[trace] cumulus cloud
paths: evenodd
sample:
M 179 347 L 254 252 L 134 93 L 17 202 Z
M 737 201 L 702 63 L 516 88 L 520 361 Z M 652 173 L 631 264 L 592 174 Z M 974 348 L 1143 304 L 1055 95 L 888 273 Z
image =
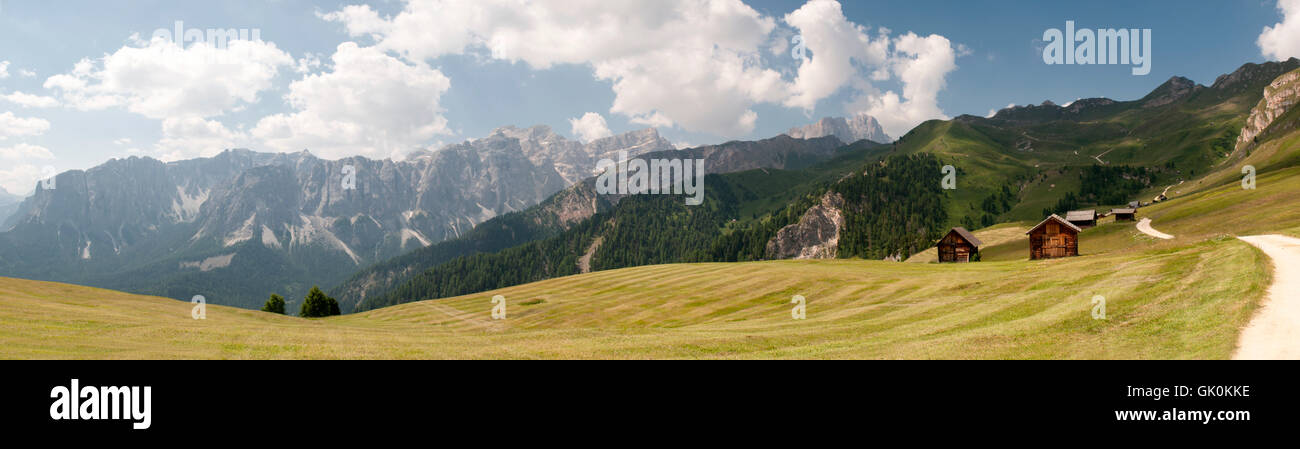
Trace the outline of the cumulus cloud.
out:
M 813 52 L 813 57 L 799 66 L 792 94 L 784 103 L 788 106 L 812 110 L 819 101 L 828 97 L 849 83 L 858 73 L 855 63 L 878 67 L 887 61 L 889 40 L 884 34 L 874 41 L 867 35 L 867 29 L 851 22 L 844 16 L 839 2 L 828 0 L 812 0 L 799 9 L 785 16 L 784 21 L 799 30 L 805 47 Z
M 157 158 L 165 162 L 200 157 L 210 157 L 218 154 L 225 149 L 246 146 L 248 138 L 246 134 L 230 130 L 220 122 L 191 116 L 192 117 L 173 117 L 162 120 L 162 138 L 154 145 L 154 152 Z
M 919 36 L 912 33 L 895 36 L 886 27 L 872 31 L 847 19 L 836 0 L 812 0 L 779 20 L 760 13 L 739 0 L 668 0 L 656 2 L 611 2 L 603 0 L 410 0 L 396 16 L 386 17 L 365 5 L 353 5 L 320 17 L 343 24 L 350 36 L 372 38 L 376 49 L 396 54 L 409 61 L 424 61 L 450 54 L 467 54 L 525 64 L 540 71 L 560 64 L 589 65 L 596 79 L 610 82 L 615 98 L 608 112 L 625 116 L 632 123 L 733 137 L 745 136 L 756 127 L 756 104 L 778 104 L 811 112 L 824 100 L 847 88 L 854 93 L 845 112 L 874 114 L 888 133 L 900 135 L 926 119 L 947 118 L 936 101 L 958 57 L 972 52 L 940 35 Z M 797 35 L 812 57 L 799 63 L 791 81 L 774 68 L 790 49 L 789 40 Z M 901 92 L 880 90 L 875 83 L 896 82 Z
M 589 112 L 578 118 L 569 119 L 572 129 L 572 133 L 579 137 L 583 142 L 589 142 L 598 139 L 611 136 L 612 134 L 603 116 L 594 112 Z
M 1282 21 L 1271 26 L 1266 26 L 1256 41 L 1264 56 L 1274 60 L 1284 60 L 1293 57 L 1300 57 L 1300 0 L 1278 0 L 1277 7 L 1282 16 Z
M 71 71 L 47 78 L 44 88 L 55 90 L 65 104 L 80 110 L 96 110 L 119 106 L 148 118 L 161 119 L 172 117 L 210 117 L 220 115 L 243 105 L 257 103 L 259 93 L 270 88 L 281 67 L 294 65 L 294 59 L 271 43 L 251 40 L 233 40 L 220 47 L 202 41 L 184 47 L 169 39 L 157 37 L 147 42 L 134 38 L 134 43 L 96 60 L 84 59 L 76 64 Z
M 855 100 L 846 107 L 848 114 L 865 113 L 877 118 L 885 132 L 891 135 L 903 135 L 912 128 L 927 120 L 949 118 L 938 104 L 938 93 L 946 87 L 946 76 L 956 68 L 956 51 L 948 39 L 940 35 L 921 36 L 909 32 L 891 40 L 891 53 L 884 69 L 902 85 L 902 95 L 892 91 L 878 91 L 859 79 L 859 93 Z
M 32 190 L 36 183 L 48 171 L 43 167 L 37 167 L 38 161 L 54 159 L 54 155 L 46 148 L 36 145 L 22 143 L 7 147 L 0 147 L 0 159 L 3 163 L 0 167 L 0 188 L 12 193 L 23 194 Z
M 50 129 L 50 123 L 46 120 L 34 117 L 30 118 L 20 117 L 15 115 L 11 112 L 0 113 L 0 140 L 5 140 L 10 137 L 38 136 L 43 134 Z
M 32 192 L 38 180 L 45 178 L 44 174 L 46 173 L 45 166 L 38 166 L 32 163 L 6 163 L 4 168 L 0 168 L 0 187 L 11 193 L 25 195 Z
M 11 63 L 8 61 L 0 61 L 0 79 L 7 79 L 10 75 L 8 72 L 8 67 Z
M 54 159 L 53 154 L 47 149 L 43 147 L 35 145 L 21 143 L 11 147 L 0 147 L 0 159 L 9 160 L 38 159 Z
M 760 102 L 777 102 L 784 98 L 786 87 L 778 72 L 760 66 L 761 48 L 767 43 L 776 23 L 738 0 L 678 0 L 651 2 L 480 0 L 412 0 L 395 17 L 381 17 L 367 6 L 350 6 L 322 17 L 343 23 L 351 36 L 374 36 L 377 49 L 394 52 L 414 62 L 446 55 L 475 52 L 496 59 L 525 63 L 536 69 L 546 69 L 558 64 L 583 64 L 591 66 L 596 79 L 611 82 L 616 98 L 609 112 L 626 116 L 634 123 L 656 126 L 679 126 L 684 129 L 734 137 L 752 131 L 756 115 L 749 107 Z
M 273 149 L 284 151 L 310 150 L 326 157 L 357 155 L 399 158 L 410 151 L 426 144 L 436 135 L 448 134 L 447 121 L 439 104 L 440 97 L 450 86 L 450 80 L 439 71 L 422 62 L 409 63 L 396 58 L 375 47 L 361 47 L 352 42 L 344 42 L 332 56 L 332 70 L 307 76 L 292 83 L 285 99 L 296 112 L 272 115 L 261 119 L 251 131 L 252 135 Z
M 16 91 L 7 95 L 0 95 L 0 100 L 2 100 L 28 108 L 49 108 L 58 106 L 58 100 L 52 97 L 27 94 L 20 91 Z

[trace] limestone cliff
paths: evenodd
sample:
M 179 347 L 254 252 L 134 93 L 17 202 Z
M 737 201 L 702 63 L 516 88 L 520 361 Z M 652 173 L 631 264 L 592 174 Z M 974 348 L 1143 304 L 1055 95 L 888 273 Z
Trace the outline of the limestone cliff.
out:
M 845 200 L 837 193 L 828 193 L 821 198 L 821 203 L 808 209 L 797 223 L 782 228 L 766 245 L 765 259 L 828 259 L 837 257 L 839 235 L 844 223 L 842 208 Z
M 1295 70 L 1281 76 L 1276 79 L 1265 88 L 1263 97 L 1260 101 L 1252 110 L 1237 140 L 1236 149 L 1240 150 L 1254 143 L 1256 137 L 1270 126 L 1279 117 L 1288 111 L 1300 98 L 1300 70 Z

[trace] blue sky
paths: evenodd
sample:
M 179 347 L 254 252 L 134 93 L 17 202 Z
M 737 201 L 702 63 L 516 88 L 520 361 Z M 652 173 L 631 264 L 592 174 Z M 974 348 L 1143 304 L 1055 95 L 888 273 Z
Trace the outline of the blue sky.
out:
M 485 135 L 497 126 L 545 124 L 572 138 L 593 137 L 656 125 L 672 142 L 695 145 L 772 136 L 820 117 L 872 111 L 895 137 L 923 119 L 987 113 L 1011 103 L 1067 102 L 1086 97 L 1138 98 L 1175 74 L 1205 84 L 1245 63 L 1297 55 L 1300 32 L 1300 0 L 1283 0 L 1297 12 L 1288 21 L 1274 0 L 1184 3 L 1159 1 L 1025 2 L 787 1 L 750 0 L 613 2 L 513 5 L 510 1 L 341 1 L 260 0 L 209 2 L 137 1 L 128 2 L 0 0 L 0 188 L 27 193 L 43 168 L 84 169 L 114 157 L 149 156 L 166 160 L 210 155 L 229 145 L 264 151 L 309 150 L 330 158 L 354 155 L 397 158 L 417 147 L 435 147 Z M 1064 28 L 1067 19 L 1084 28 L 1151 28 L 1153 37 L 1151 74 L 1134 77 L 1126 66 L 1045 65 L 1041 37 L 1047 28 Z M 188 29 L 256 29 L 261 35 L 257 46 L 228 46 L 229 57 L 213 64 L 213 55 L 150 40 L 157 29 L 172 30 L 178 20 Z M 811 60 L 798 62 L 785 47 L 793 35 L 806 36 Z M 1280 29 L 1269 39 L 1282 42 L 1262 49 L 1259 39 L 1266 26 Z M 605 122 L 580 121 L 581 131 L 570 121 L 593 113 Z M 679 16 L 666 14 L 671 2 Z

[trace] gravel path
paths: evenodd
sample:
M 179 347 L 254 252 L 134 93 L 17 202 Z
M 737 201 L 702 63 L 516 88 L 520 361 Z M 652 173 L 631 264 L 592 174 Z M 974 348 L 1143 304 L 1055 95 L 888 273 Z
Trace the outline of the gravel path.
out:
M 1241 334 L 1234 359 L 1300 359 L 1300 239 L 1279 235 L 1244 236 L 1239 239 L 1259 248 L 1271 258 L 1274 266 L 1273 282 L 1261 307 Z
M 1173 239 L 1174 236 L 1158 231 L 1151 227 L 1151 218 L 1143 218 L 1137 225 L 1137 229 L 1141 232 L 1150 236 L 1161 239 Z

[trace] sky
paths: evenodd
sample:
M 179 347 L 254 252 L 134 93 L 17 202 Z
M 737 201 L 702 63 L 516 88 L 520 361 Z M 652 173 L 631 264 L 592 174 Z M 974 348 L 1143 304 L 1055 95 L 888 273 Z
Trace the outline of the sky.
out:
M 1138 99 L 1173 75 L 1207 84 L 1245 63 L 1300 57 L 1300 0 L 1237 0 L 1220 2 L 1126 1 L 1056 2 L 1026 1 L 968 2 L 785 0 L 374 0 L 370 1 L 236 0 L 218 2 L 35 0 L 0 0 L 0 188 L 26 195 L 46 173 L 89 168 L 113 158 L 150 157 L 166 161 L 211 156 L 231 147 L 274 152 L 307 151 L 331 159 L 356 155 L 400 159 L 412 151 L 482 137 L 501 126 L 547 125 L 563 136 L 584 141 L 652 126 L 680 147 L 770 137 L 824 117 L 871 113 L 894 138 L 925 120 L 987 114 L 1012 104 L 1067 103 L 1080 98 Z M 1150 74 L 1134 75 L 1130 65 L 1050 65 L 1044 62 L 1045 30 L 1064 30 L 1068 20 L 1079 29 L 1151 29 Z

